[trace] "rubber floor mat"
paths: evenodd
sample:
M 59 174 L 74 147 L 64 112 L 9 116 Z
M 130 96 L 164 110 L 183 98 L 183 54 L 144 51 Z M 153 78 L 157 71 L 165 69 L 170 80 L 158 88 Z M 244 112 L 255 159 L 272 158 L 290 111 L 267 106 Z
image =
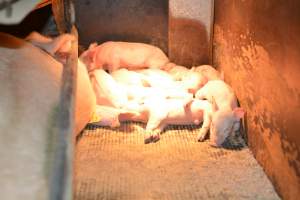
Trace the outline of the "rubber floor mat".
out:
M 144 144 L 143 125 L 138 123 L 125 123 L 118 129 L 113 129 L 88 125 L 77 140 L 75 162 L 75 190 L 74 195 L 76 200 L 105 200 L 122 199 L 129 200 L 150 200 L 154 199 L 161 200 L 220 199 L 279 199 L 273 187 L 247 147 L 239 137 L 228 140 L 224 148 L 215 148 L 210 146 L 208 141 L 200 143 L 195 140 L 200 127 L 188 126 L 173 126 L 161 135 L 161 139 L 157 143 Z

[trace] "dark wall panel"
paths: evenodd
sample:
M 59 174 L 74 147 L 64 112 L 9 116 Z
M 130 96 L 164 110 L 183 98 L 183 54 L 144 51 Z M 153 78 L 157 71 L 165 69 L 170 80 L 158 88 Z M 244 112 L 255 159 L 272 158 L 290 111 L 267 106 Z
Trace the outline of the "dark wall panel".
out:
M 168 46 L 168 0 L 78 0 L 75 2 L 76 18 L 76 24 L 78 28 L 79 36 L 79 43 L 82 45 L 87 46 L 92 42 L 96 41 L 99 43 L 110 40 L 117 41 L 121 41 L 142 42 L 155 45 L 167 52 Z
M 225 80 L 229 82 L 235 90 L 242 106 L 247 110 L 245 125 L 249 145 L 258 161 L 263 167 L 279 192 L 286 199 L 297 199 L 300 195 L 300 111 L 300 14 L 300 1 L 296 0 L 245 0 L 215 0 L 214 50 L 214 63 L 225 75 Z
M 171 61 L 188 67 L 211 63 L 211 49 L 212 43 L 211 39 L 212 31 L 213 7 L 213 0 L 169 0 L 169 56 Z

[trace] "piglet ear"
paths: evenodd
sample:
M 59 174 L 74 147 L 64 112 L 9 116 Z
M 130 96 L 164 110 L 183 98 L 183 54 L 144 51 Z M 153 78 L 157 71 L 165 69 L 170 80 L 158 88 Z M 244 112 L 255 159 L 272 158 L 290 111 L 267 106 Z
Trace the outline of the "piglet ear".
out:
M 240 119 L 244 117 L 245 112 L 243 108 L 237 107 L 238 108 L 234 108 L 233 112 L 235 117 L 238 119 Z
M 95 43 L 90 44 L 88 49 L 90 50 L 95 48 L 95 46 L 96 48 L 98 44 L 96 43 L 98 42 L 93 42 Z
M 211 97 L 212 111 L 215 112 L 218 110 L 218 107 L 215 100 L 213 96 Z

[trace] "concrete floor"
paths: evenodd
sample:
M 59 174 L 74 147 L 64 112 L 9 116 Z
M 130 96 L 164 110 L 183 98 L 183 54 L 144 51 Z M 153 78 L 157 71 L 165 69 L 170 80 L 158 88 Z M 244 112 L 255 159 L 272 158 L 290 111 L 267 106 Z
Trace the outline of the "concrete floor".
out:
M 75 164 L 75 200 L 109 199 L 147 200 L 158 199 L 182 200 L 191 199 L 252 199 L 273 200 L 279 198 L 270 182 L 248 149 L 240 138 L 233 138 L 228 141 L 225 148 L 212 148 L 207 142 L 201 143 L 196 142 L 196 138 L 198 127 L 187 127 L 179 126 L 170 128 L 161 136 L 161 140 L 155 143 L 145 145 L 143 139 L 143 125 L 134 123 L 125 123 L 117 130 L 89 125 L 77 141 Z

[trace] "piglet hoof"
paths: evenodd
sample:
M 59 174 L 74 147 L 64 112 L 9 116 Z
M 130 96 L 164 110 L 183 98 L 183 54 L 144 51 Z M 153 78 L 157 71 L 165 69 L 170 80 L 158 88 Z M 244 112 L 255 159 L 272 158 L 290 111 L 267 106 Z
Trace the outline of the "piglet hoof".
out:
M 204 142 L 205 138 L 205 136 L 206 135 L 202 134 L 198 136 L 197 139 L 198 142 Z
M 152 137 L 152 142 L 154 143 L 159 141 L 160 139 L 160 135 L 158 134 L 154 134 Z
M 152 135 L 148 135 L 148 133 L 144 138 L 144 144 L 148 144 L 151 143 L 153 139 Z

